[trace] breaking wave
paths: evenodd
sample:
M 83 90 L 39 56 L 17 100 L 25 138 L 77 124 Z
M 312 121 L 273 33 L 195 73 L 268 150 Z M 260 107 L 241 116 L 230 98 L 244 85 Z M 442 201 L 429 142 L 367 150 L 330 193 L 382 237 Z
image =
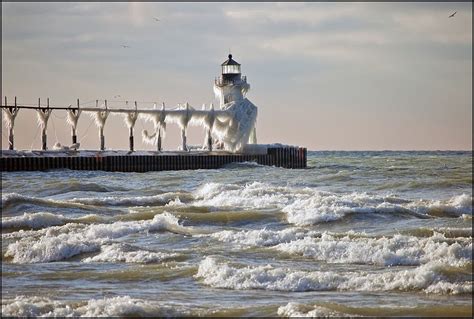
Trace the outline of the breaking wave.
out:
M 335 311 L 318 305 L 308 306 L 299 303 L 291 302 L 286 305 L 278 308 L 277 313 L 279 316 L 286 317 L 343 317 L 348 315 L 348 314 Z
M 115 243 L 116 244 L 105 245 L 101 247 L 100 253 L 92 257 L 85 258 L 82 262 L 114 262 L 137 263 L 152 263 L 159 262 L 179 256 L 178 254 L 174 253 L 169 253 L 146 250 L 139 249 L 128 245 Z
M 291 254 L 296 254 L 332 263 L 374 264 L 387 266 L 406 265 L 419 265 L 434 261 L 442 262 L 446 265 L 462 266 L 472 260 L 472 241 L 467 239 L 450 242 L 441 234 L 436 234 L 432 237 L 426 238 L 419 238 L 410 236 L 396 235 L 392 237 L 370 238 L 353 238 L 349 236 L 340 237 L 325 232 L 318 238 L 307 237 L 289 242 L 276 245 L 274 249 Z
M 66 200 L 60 200 L 45 198 L 41 198 L 14 193 L 10 193 L 2 195 L 2 209 L 12 208 L 24 204 L 30 204 L 49 207 L 66 208 L 74 208 L 96 210 L 103 209 L 104 206 L 137 206 L 152 205 L 163 206 L 174 200 L 178 199 L 184 203 L 188 202 L 193 198 L 190 194 L 182 192 L 176 193 L 167 193 L 149 196 L 119 196 L 121 195 L 112 196 L 84 198 L 74 198 Z
M 472 260 L 472 238 L 459 238 L 451 239 L 436 231 L 433 236 L 420 238 L 398 234 L 392 236 L 372 237 L 365 234 L 352 232 L 341 234 L 326 232 L 321 233 L 313 232 L 305 232 L 292 227 L 281 231 L 266 230 L 232 231 L 228 230 L 214 233 L 209 236 L 223 242 L 232 243 L 241 246 L 266 247 L 292 255 L 298 255 L 330 263 L 374 264 L 387 266 L 404 265 L 418 265 L 434 261 L 441 261 L 447 265 L 462 266 Z
M 41 198 L 13 193 L 9 193 L 5 194 L 2 194 L 2 210 L 14 207 L 23 204 L 31 204 L 51 207 L 68 208 L 74 208 L 87 209 L 88 207 L 80 203 L 76 203 L 62 200 L 57 200 L 45 198 Z
M 343 291 L 421 291 L 432 294 L 457 294 L 472 293 L 472 285 L 471 281 L 457 282 L 449 282 L 449 278 L 443 272 L 444 265 L 438 262 L 432 262 L 413 269 L 370 273 L 365 272 L 305 271 L 294 270 L 285 268 L 276 268 L 270 265 L 260 266 L 235 267 L 226 262 L 220 262 L 214 257 L 207 257 L 200 263 L 196 278 L 202 279 L 203 283 L 215 288 L 223 288 L 240 290 L 251 289 L 257 289 L 300 292 L 307 291 L 330 291 L 334 290 Z
M 456 305 L 454 308 L 453 305 L 445 304 L 430 305 L 422 304 L 414 306 L 389 306 L 383 305 L 374 307 L 362 305 L 360 306 L 350 306 L 344 303 L 326 302 L 319 302 L 316 304 L 303 304 L 296 302 L 291 302 L 278 308 L 277 313 L 279 316 L 288 317 L 352 317 L 367 316 L 372 317 L 376 316 L 391 317 L 443 317 L 472 317 L 472 309 L 470 305 Z
M 157 205 L 162 206 L 167 204 L 177 198 L 182 201 L 186 202 L 190 200 L 190 195 L 183 193 L 166 193 L 150 196 L 137 196 L 131 197 L 119 196 L 115 196 L 87 198 L 75 198 L 70 200 L 71 202 L 92 205 L 98 205 L 105 206 L 103 205 L 114 206 L 132 206 L 153 205 Z
M 2 218 L 1 229 L 16 229 L 21 228 L 38 229 L 52 226 L 56 226 L 63 225 L 67 223 L 89 223 L 100 222 L 104 219 L 97 215 L 88 215 L 76 218 L 68 218 L 60 214 L 55 214 L 47 212 L 40 212 L 36 213 L 25 213 L 21 216 L 7 217 Z
M 189 315 L 191 310 L 175 305 L 163 305 L 157 302 L 139 299 L 135 299 L 128 296 L 121 296 L 98 299 L 91 299 L 87 301 L 75 302 L 66 302 L 54 300 L 44 297 L 37 297 L 17 296 L 15 299 L 2 302 L 2 316 L 25 317 L 50 316 L 57 317 L 121 317 L 169 316 Z
M 342 194 L 319 191 L 311 188 L 303 188 L 276 186 L 259 182 L 255 182 L 245 185 L 208 183 L 197 190 L 194 194 L 196 200 L 192 204 L 196 206 L 204 206 L 216 209 L 228 208 L 253 209 L 279 209 L 286 213 L 288 222 L 297 225 L 306 225 L 339 220 L 350 214 L 358 213 L 363 214 L 387 213 L 411 215 L 418 218 L 429 218 L 430 216 L 459 217 L 465 214 L 472 215 L 472 196 L 464 194 L 442 201 L 421 200 L 415 201 L 355 192 Z
M 128 222 L 116 222 L 109 224 L 94 224 L 79 228 L 73 224 L 67 224 L 58 228 L 42 230 L 41 237 L 31 236 L 24 237 L 16 242 L 9 244 L 5 256 L 12 258 L 12 263 L 33 263 L 57 261 L 67 259 L 80 254 L 100 251 L 102 245 L 108 244 L 111 240 L 139 232 L 156 231 L 164 230 L 182 232 L 186 232 L 187 228 L 180 225 L 177 218 L 169 213 L 157 214 L 152 220 Z M 127 255 L 123 255 L 125 259 Z

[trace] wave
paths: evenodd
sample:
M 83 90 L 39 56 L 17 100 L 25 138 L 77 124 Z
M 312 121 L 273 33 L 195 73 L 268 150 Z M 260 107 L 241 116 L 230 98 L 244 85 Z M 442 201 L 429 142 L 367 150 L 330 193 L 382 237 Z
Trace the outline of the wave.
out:
M 338 303 L 330 302 L 319 302 L 316 304 L 303 304 L 295 302 L 291 302 L 278 308 L 277 315 L 285 317 L 343 317 L 364 316 L 375 317 L 373 316 L 394 317 L 406 316 L 411 317 L 472 317 L 472 310 L 471 305 L 462 305 L 458 304 L 454 307 L 451 305 L 446 305 L 420 304 L 413 307 L 392 307 L 384 306 L 376 307 L 362 306 L 356 307 Z
M 202 279 L 203 283 L 214 288 L 223 288 L 240 290 L 251 289 L 262 289 L 267 290 L 300 292 L 311 291 L 421 291 L 431 294 L 467 294 L 472 293 L 472 285 L 471 281 L 457 282 L 450 282 L 442 273 L 443 263 L 433 262 L 420 266 L 414 269 L 371 273 L 364 272 L 300 271 L 284 268 L 276 268 L 270 265 L 260 266 L 235 267 L 226 262 L 220 262 L 214 257 L 206 257 L 199 266 L 196 278 Z
M 172 192 L 150 196 L 135 196 L 131 197 L 117 196 L 100 197 L 88 198 L 74 198 L 70 200 L 70 202 L 77 203 L 93 205 L 106 206 L 104 205 L 113 206 L 132 206 L 153 205 L 157 205 L 161 206 L 165 205 L 174 200 L 179 199 L 180 201 L 187 202 L 193 198 L 189 194 L 180 192 L 181 193 L 177 193 Z
M 89 223 L 87 224 L 104 221 L 99 215 L 92 214 L 76 218 L 68 218 L 60 214 L 55 214 L 47 212 L 39 212 L 37 213 L 25 213 L 21 216 L 7 217 L 2 218 L 1 227 L 3 229 L 22 229 L 26 228 L 33 229 L 38 229 L 53 226 L 65 225 L 67 223 Z
M 440 234 L 436 234 L 432 237 L 420 239 L 416 237 L 400 235 L 395 235 L 390 238 L 385 237 L 377 238 L 352 238 L 348 236 L 342 237 L 337 237 L 325 232 L 318 238 L 307 237 L 289 242 L 276 245 L 273 249 L 290 254 L 296 254 L 332 263 L 374 264 L 386 266 L 395 266 L 399 265 L 412 266 L 423 264 L 433 261 L 439 261 L 447 265 L 461 266 L 469 262 L 472 258 L 472 241 L 467 239 L 464 241 L 446 242 L 446 238 Z
M 102 246 L 100 253 L 92 257 L 86 258 L 82 261 L 87 263 L 94 262 L 114 262 L 137 263 L 152 263 L 159 262 L 170 259 L 178 257 L 179 255 L 175 253 L 169 253 L 146 250 L 141 249 L 129 245 L 114 243 L 115 244 L 106 245 Z
M 109 224 L 94 224 L 79 228 L 73 224 L 67 224 L 54 229 L 50 229 L 42 230 L 40 237 L 32 236 L 24 237 L 17 241 L 8 245 L 5 257 L 11 257 L 13 263 L 33 263 L 57 261 L 67 259 L 80 254 L 100 251 L 102 245 L 107 244 L 112 240 L 118 238 L 131 234 L 147 231 L 157 231 L 164 230 L 183 233 L 192 230 L 192 228 L 182 226 L 178 223 L 178 219 L 172 214 L 167 212 L 155 216 L 152 220 L 128 222 L 116 222 Z
M 154 205 L 163 206 L 173 201 L 178 200 L 184 203 L 191 201 L 193 197 L 190 194 L 182 192 L 171 192 L 167 193 L 149 196 L 112 196 L 100 197 L 78 198 L 74 198 L 66 200 L 59 200 L 29 196 L 14 193 L 10 193 L 2 195 L 2 210 L 25 204 L 31 204 L 41 206 L 60 208 L 76 208 L 90 210 L 103 210 L 104 206 L 127 206 L 125 207 L 135 206 Z
M 433 236 L 437 233 L 441 234 L 447 238 L 452 238 L 473 237 L 473 232 L 472 228 L 463 228 L 441 227 L 431 228 L 423 227 L 418 228 L 401 230 L 400 233 L 404 235 L 409 235 L 419 237 L 429 237 Z
M 256 162 L 251 161 L 248 161 L 244 162 L 235 162 L 224 165 L 223 168 L 228 169 L 243 169 L 248 168 L 267 167 L 264 165 L 259 164 Z
M 211 237 L 223 242 L 236 244 L 244 246 L 253 246 L 262 247 L 273 246 L 285 242 L 290 242 L 300 238 L 304 238 L 306 234 L 293 228 L 289 228 L 281 231 L 275 231 L 263 229 L 261 230 L 237 231 L 225 230 L 208 235 Z
M 302 188 L 278 186 L 257 182 L 244 185 L 212 183 L 207 183 L 194 192 L 195 201 L 191 204 L 198 207 L 205 206 L 212 210 L 233 209 L 251 210 L 274 209 L 279 209 L 286 214 L 289 223 L 301 226 L 340 220 L 351 214 L 396 214 L 409 215 L 416 218 L 447 217 L 459 217 L 465 214 L 472 215 L 472 196 L 464 194 L 442 201 L 422 200 L 416 201 L 356 192 L 343 194 L 319 191 L 311 188 Z
M 426 201 L 421 200 L 414 204 L 419 212 L 434 216 L 445 217 L 460 217 L 463 215 L 468 215 L 472 216 L 473 198 L 471 195 L 466 194 L 462 194 L 443 201 L 438 200 L 436 201 Z
M 68 182 L 56 181 L 43 184 L 40 194 L 50 196 L 54 195 L 67 193 L 72 192 L 99 192 L 106 193 L 104 192 L 123 191 L 127 191 L 126 188 L 114 186 L 97 184 L 98 183 L 87 183 L 71 180 L 66 181 Z
M 87 301 L 73 302 L 68 302 L 53 300 L 46 297 L 36 297 L 18 296 L 11 300 L 6 300 L 2 301 L 2 316 L 23 317 L 51 316 L 58 317 L 120 317 L 173 316 L 191 315 L 191 309 L 185 309 L 184 307 L 175 305 L 165 305 L 155 301 L 151 301 L 132 298 L 128 296 L 107 297 L 102 299 L 91 299 Z
M 263 247 L 268 247 L 283 253 L 302 256 L 331 263 L 374 264 L 388 266 L 402 265 L 409 266 L 419 265 L 433 261 L 441 261 L 447 265 L 462 266 L 472 260 L 472 238 L 462 238 L 450 239 L 439 233 L 434 233 L 432 237 L 422 238 L 398 234 L 392 236 L 374 237 L 359 233 L 352 232 L 341 234 L 326 232 L 321 233 L 313 232 L 306 232 L 293 228 L 280 231 L 266 230 L 233 231 L 227 230 L 211 234 L 209 236 L 223 242 L 236 244 L 240 246 Z
M 63 208 L 68 208 L 91 209 L 96 210 L 96 208 L 84 204 L 61 200 L 57 200 L 45 198 L 40 198 L 31 196 L 23 195 L 16 193 L 8 193 L 6 194 L 2 194 L 2 210 L 16 206 L 24 204 L 32 204 L 42 206 L 54 207 Z
M 286 186 L 274 186 L 270 184 L 258 182 L 254 182 L 245 185 L 214 183 L 207 183 L 200 187 L 192 193 L 182 192 L 171 192 L 149 196 L 121 196 L 117 195 L 104 197 L 80 198 L 75 198 L 67 200 L 56 200 L 26 196 L 14 193 L 2 195 L 2 208 L 28 203 L 53 207 L 76 208 L 96 211 L 105 207 L 114 206 L 132 207 L 154 205 L 181 210 L 190 208 L 211 211 L 249 211 L 280 211 L 284 213 L 288 222 L 292 224 L 302 226 L 341 220 L 353 214 L 387 214 L 407 216 L 418 218 L 453 217 L 472 216 L 472 196 L 468 194 L 462 194 L 446 200 L 411 200 L 389 196 L 383 196 L 359 192 L 345 193 L 345 194 L 320 191 L 316 189 L 307 187 L 303 188 Z
M 279 307 L 277 311 L 278 316 L 287 317 L 344 317 L 348 316 L 348 314 L 332 310 L 328 308 L 317 305 L 309 306 L 298 303 L 293 302 L 289 302 L 287 305 Z

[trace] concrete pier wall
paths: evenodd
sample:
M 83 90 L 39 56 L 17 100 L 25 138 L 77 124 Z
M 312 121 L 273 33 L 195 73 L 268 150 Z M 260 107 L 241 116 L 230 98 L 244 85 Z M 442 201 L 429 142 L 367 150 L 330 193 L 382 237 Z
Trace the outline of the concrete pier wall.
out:
M 201 154 L 183 153 L 171 155 L 163 154 L 151 155 L 131 155 L 78 156 L 4 156 L 0 157 L 0 171 L 32 171 L 58 169 L 89 170 L 117 171 L 122 172 L 139 172 L 173 170 L 208 169 L 215 169 L 234 162 L 255 162 L 259 164 L 264 165 L 288 168 L 305 168 L 307 165 L 307 149 L 298 147 L 286 147 L 282 148 L 267 148 L 267 154 L 258 155 L 218 153 L 210 154 Z

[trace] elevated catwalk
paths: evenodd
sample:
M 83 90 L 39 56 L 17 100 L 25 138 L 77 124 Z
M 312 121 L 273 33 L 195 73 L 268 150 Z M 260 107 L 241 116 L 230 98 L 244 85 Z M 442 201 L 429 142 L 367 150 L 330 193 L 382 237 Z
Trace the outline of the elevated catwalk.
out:
M 123 172 L 140 172 L 174 170 L 209 169 L 215 169 L 220 168 L 227 164 L 238 162 L 255 162 L 259 164 L 287 168 L 305 168 L 307 164 L 307 152 L 306 148 L 286 146 L 288 147 L 269 147 L 263 152 L 248 154 L 237 154 L 223 151 L 205 152 L 146 152 L 132 153 L 107 151 L 101 152 L 87 151 L 60 153 L 52 151 L 40 151 L 25 153 L 14 151 L 3 151 L 0 160 L 0 171 L 32 171 L 58 169 L 114 171 Z

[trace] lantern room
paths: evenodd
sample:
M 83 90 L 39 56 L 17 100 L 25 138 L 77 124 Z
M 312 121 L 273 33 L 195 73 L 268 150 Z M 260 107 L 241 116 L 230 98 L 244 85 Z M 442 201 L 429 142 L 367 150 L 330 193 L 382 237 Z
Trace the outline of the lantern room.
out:
M 228 56 L 228 60 L 221 64 L 222 68 L 222 75 L 226 75 L 227 74 L 231 75 L 240 74 L 241 72 L 240 66 L 242 66 L 239 63 L 232 59 L 232 55 L 230 53 Z

